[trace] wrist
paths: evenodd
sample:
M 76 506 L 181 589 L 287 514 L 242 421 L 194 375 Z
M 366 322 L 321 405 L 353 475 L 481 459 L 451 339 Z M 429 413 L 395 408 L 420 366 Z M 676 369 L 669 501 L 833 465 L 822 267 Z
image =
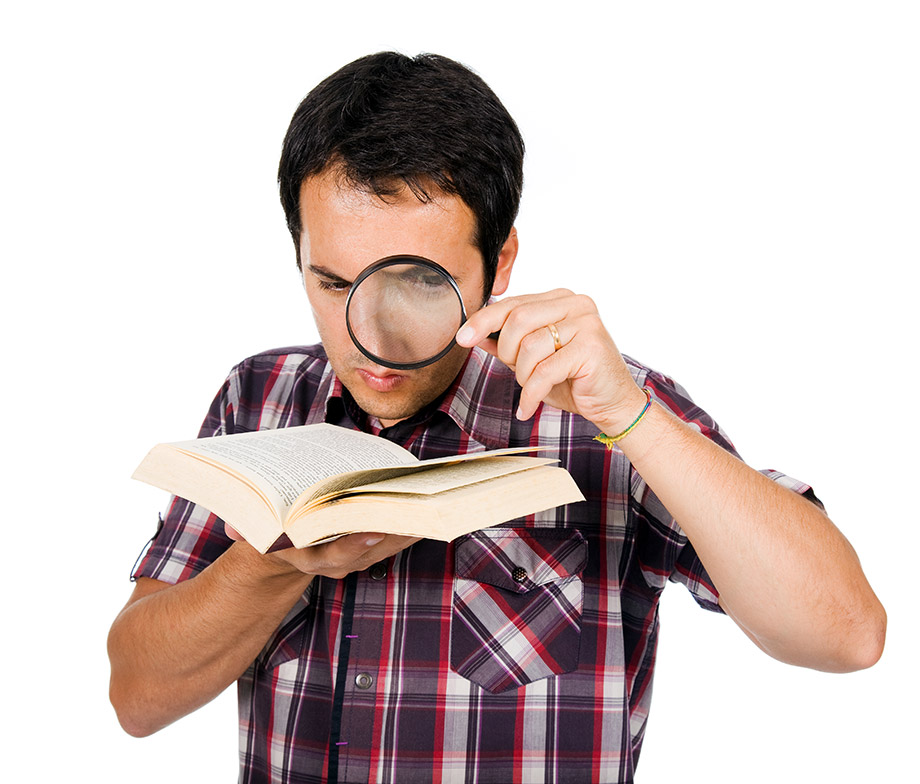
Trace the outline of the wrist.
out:
M 245 541 L 241 541 L 234 544 L 227 553 L 232 555 L 234 562 L 233 570 L 239 579 L 264 585 L 271 585 L 275 591 L 279 586 L 294 585 L 304 591 L 314 576 L 304 572 L 281 554 L 285 551 L 261 554 Z
M 610 446 L 626 436 L 639 425 L 651 406 L 651 393 L 646 389 L 633 384 L 629 392 L 618 405 L 601 418 L 592 421 L 601 431 L 597 439 Z

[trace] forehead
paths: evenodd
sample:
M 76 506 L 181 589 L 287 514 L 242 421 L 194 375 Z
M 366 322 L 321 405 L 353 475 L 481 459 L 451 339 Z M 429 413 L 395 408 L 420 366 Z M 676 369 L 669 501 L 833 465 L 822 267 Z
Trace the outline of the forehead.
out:
M 481 254 L 475 243 L 475 218 L 468 206 L 458 197 L 433 188 L 429 192 L 431 199 L 423 202 L 407 187 L 383 197 L 351 185 L 335 171 L 327 171 L 304 180 L 300 192 L 300 210 L 303 229 L 301 237 L 301 255 L 304 266 L 311 265 L 333 270 L 344 278 L 351 278 L 373 261 L 388 256 L 402 254 L 422 256 L 438 262 L 454 274 L 470 275 L 469 265 L 482 268 Z

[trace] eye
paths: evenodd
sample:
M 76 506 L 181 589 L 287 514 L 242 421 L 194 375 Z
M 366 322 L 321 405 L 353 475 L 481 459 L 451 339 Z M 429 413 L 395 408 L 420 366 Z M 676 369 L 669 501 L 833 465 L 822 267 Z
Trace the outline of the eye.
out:
M 401 270 L 392 276 L 393 282 L 403 286 L 423 290 L 438 289 L 448 284 L 446 279 L 438 273 L 423 269 L 410 268 L 412 269 Z
M 435 273 L 425 273 L 418 275 L 415 280 L 417 286 L 429 288 L 435 288 L 446 285 L 445 278 Z
M 339 293 L 339 292 L 347 292 L 351 284 L 345 281 L 339 280 L 329 280 L 317 277 L 316 276 L 315 280 L 318 287 L 324 291 Z

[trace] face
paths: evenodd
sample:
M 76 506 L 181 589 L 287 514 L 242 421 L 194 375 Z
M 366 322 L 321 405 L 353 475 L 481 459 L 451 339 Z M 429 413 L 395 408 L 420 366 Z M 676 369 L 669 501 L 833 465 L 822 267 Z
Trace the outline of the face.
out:
M 482 255 L 474 243 L 475 216 L 459 197 L 441 193 L 429 202 L 422 203 L 407 189 L 384 201 L 378 196 L 349 187 L 334 169 L 306 179 L 300 190 L 300 210 L 303 229 L 300 246 L 304 283 L 320 336 L 333 369 L 364 411 L 379 418 L 385 426 L 410 416 L 446 391 L 464 363 L 468 350 L 456 346 L 442 359 L 426 367 L 411 371 L 387 369 L 364 357 L 351 340 L 345 325 L 345 306 L 349 285 L 367 265 L 383 257 L 405 253 L 431 259 L 446 269 L 458 283 L 468 315 L 481 307 L 484 276 Z M 516 234 L 513 230 L 500 255 L 493 295 L 505 292 L 517 248 Z

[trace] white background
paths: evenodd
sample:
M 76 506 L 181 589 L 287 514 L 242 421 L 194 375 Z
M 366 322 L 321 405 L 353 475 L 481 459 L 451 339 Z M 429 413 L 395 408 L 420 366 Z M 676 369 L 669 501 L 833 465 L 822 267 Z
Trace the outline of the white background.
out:
M 25 764 L 22 781 L 233 781 L 236 776 L 235 694 L 230 693 L 152 738 L 135 740 L 122 733 L 107 702 L 106 630 L 129 593 L 128 571 L 153 527 L 165 496 L 127 478 L 152 443 L 191 437 L 230 365 L 254 351 L 316 339 L 276 193 L 275 173 L 282 137 L 295 106 L 315 83 L 356 56 L 383 49 L 438 52 L 470 64 L 490 83 L 515 116 L 529 146 L 513 294 L 565 285 L 594 295 L 621 350 L 675 376 L 723 425 L 752 465 L 777 468 L 813 483 L 835 521 L 853 543 L 889 615 L 888 649 L 878 666 L 860 674 L 833 676 L 782 666 L 759 653 L 728 620 L 699 611 L 679 586 L 665 592 L 658 676 L 639 782 L 903 781 L 915 755 L 917 618 L 914 557 L 917 527 L 916 314 L 920 164 L 920 15 L 912 2 L 701 2 L 520 4 L 187 2 L 34 2 L 6 10 L 0 39 L 2 172 L 4 498 L 4 694 L 7 758 Z

